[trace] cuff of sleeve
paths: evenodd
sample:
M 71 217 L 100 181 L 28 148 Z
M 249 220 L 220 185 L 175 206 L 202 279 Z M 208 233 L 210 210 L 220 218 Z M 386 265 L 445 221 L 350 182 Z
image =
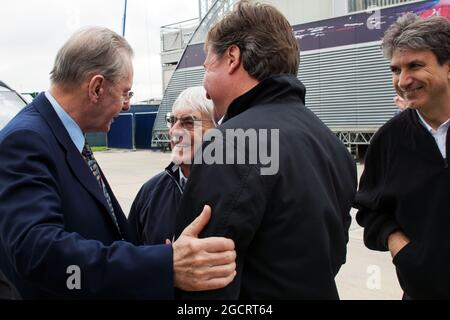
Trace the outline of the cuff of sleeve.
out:
M 138 298 L 142 299 L 163 300 L 173 300 L 175 292 L 174 287 L 173 260 L 173 250 L 172 245 L 156 245 L 152 246 L 143 246 L 139 247 L 146 253 L 144 253 L 147 257 L 147 265 L 143 264 L 142 268 L 145 268 L 148 276 L 147 281 L 142 283 L 143 289 L 146 289 L 146 293 L 142 296 Z
M 388 220 L 390 221 L 386 221 L 380 230 L 378 241 L 380 246 L 386 251 L 389 251 L 388 243 L 388 239 L 391 234 L 396 231 L 401 229 L 400 227 L 395 220 Z

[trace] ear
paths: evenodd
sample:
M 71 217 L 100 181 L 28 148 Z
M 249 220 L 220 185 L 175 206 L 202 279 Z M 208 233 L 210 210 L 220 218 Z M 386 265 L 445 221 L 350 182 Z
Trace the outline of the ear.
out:
M 91 79 L 89 83 L 89 100 L 94 103 L 97 103 L 100 98 L 103 94 L 104 92 L 105 80 L 104 76 L 100 75 L 96 75 L 91 78 Z
M 226 54 L 228 66 L 228 73 L 231 74 L 235 73 L 239 68 L 241 65 L 241 52 L 239 47 L 235 45 L 232 45 L 227 49 Z

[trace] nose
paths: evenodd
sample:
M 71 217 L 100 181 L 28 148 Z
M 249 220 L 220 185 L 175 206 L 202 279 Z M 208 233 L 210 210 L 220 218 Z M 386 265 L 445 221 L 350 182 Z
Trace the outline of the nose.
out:
M 406 90 L 413 82 L 412 78 L 408 72 L 406 71 L 401 71 L 399 75 L 396 77 L 398 77 L 397 82 L 398 87 L 402 90 Z
M 181 135 L 181 133 L 182 129 L 183 129 L 181 125 L 180 120 L 178 120 L 170 127 L 169 131 L 169 135 L 172 137 L 177 136 L 177 137 Z M 178 131 L 178 135 L 177 133 Z
M 176 129 L 174 130 L 170 129 L 169 132 L 170 141 L 173 148 L 176 144 L 181 143 L 182 143 L 184 139 L 184 133 L 182 130 Z

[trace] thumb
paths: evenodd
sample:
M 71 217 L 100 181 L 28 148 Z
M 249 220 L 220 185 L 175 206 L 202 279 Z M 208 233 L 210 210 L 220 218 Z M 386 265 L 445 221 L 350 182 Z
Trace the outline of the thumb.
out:
M 202 212 L 200 214 L 190 225 L 185 228 L 182 234 L 183 235 L 187 236 L 198 237 L 198 234 L 202 231 L 209 221 L 211 216 L 211 207 L 207 205 L 205 205 Z

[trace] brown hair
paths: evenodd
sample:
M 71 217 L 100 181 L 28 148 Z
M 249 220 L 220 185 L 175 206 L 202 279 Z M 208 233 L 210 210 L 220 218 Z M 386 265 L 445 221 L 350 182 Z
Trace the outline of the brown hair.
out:
M 231 12 L 210 29 L 207 36 L 206 44 L 206 48 L 210 48 L 221 57 L 230 46 L 235 45 L 240 49 L 244 69 L 254 78 L 260 81 L 273 75 L 283 73 L 297 75 L 300 60 L 298 44 L 294 36 L 292 28 L 287 19 L 273 6 L 259 3 L 253 4 L 248 1 L 239 1 Z

